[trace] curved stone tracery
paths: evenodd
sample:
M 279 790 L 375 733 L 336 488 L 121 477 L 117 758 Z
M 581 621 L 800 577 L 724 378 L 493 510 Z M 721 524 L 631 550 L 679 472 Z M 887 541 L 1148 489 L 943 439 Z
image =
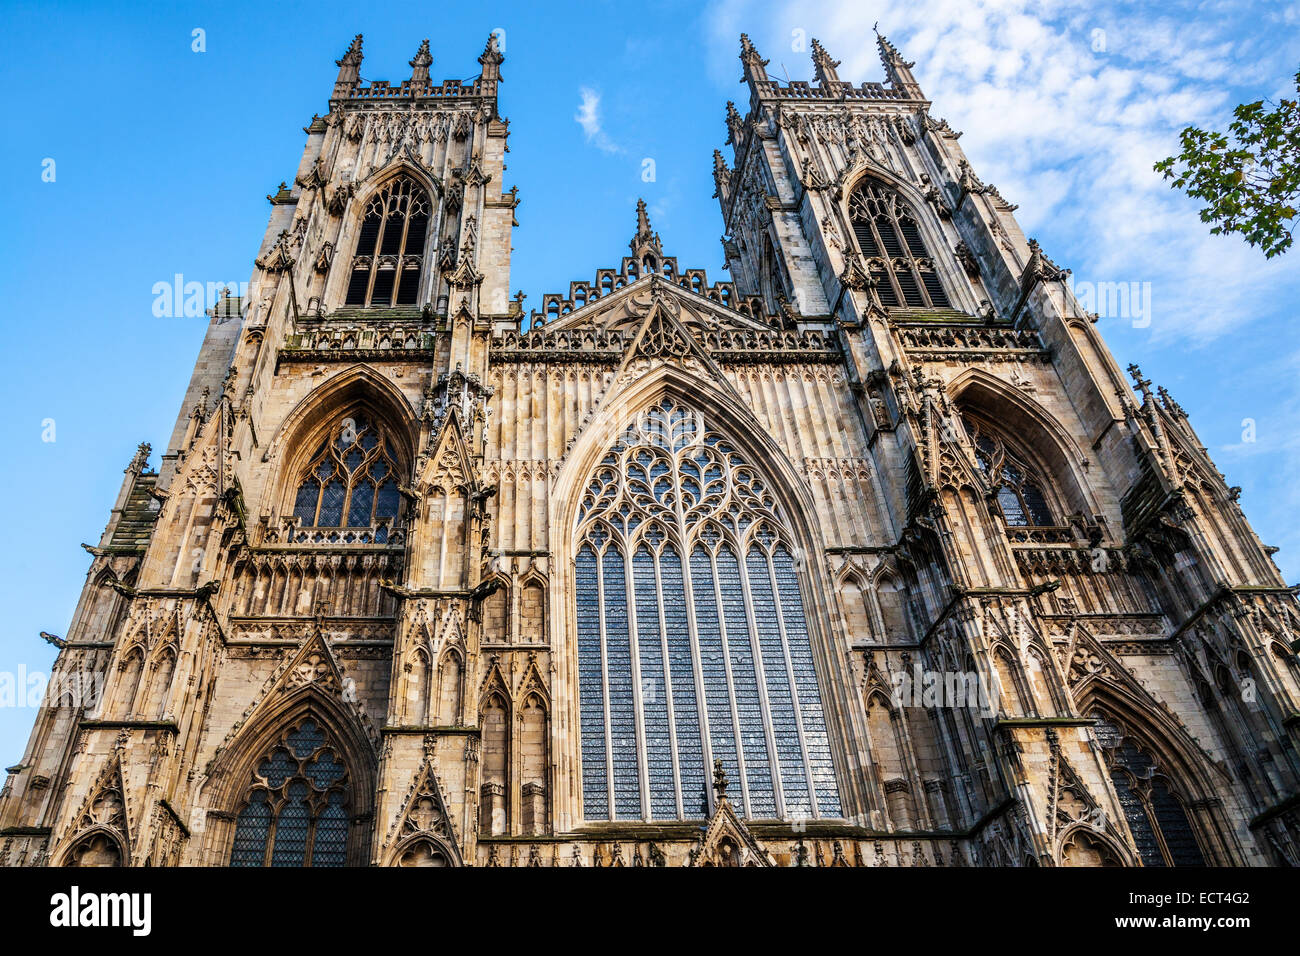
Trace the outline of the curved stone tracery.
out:
M 840 806 L 798 580 L 797 552 L 773 492 L 732 442 L 686 405 L 666 399 L 640 415 L 598 465 L 582 497 L 577 516 L 577 605 L 585 819 L 694 819 L 708 815 L 707 769 L 715 758 L 740 782 L 739 805 L 749 817 L 835 816 Z

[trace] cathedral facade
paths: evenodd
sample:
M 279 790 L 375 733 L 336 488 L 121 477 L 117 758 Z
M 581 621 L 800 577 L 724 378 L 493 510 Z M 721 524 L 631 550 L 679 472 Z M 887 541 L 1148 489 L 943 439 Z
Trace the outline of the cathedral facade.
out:
M 498 107 L 503 55 L 490 39 L 474 80 L 431 82 L 427 40 L 400 84 L 360 81 L 361 37 L 342 56 L 327 115 L 312 117 L 298 170 L 275 194 L 247 295 L 217 302 L 178 421 L 154 471 L 144 444 L 131 462 L 66 636 L 29 745 L 0 794 L 0 860 L 9 865 L 305 866 L 1296 865 L 1300 672 L 1297 602 L 1177 403 L 1131 367 L 1131 386 L 1055 264 L 1017 226 L 1012 205 L 978 177 L 895 47 L 878 39 L 886 82 L 848 83 L 814 40 L 815 81 L 778 83 L 746 36 L 740 54 L 749 103 L 725 107 L 728 154 L 712 157 L 728 279 L 673 259 L 640 204 L 626 254 L 527 310 L 508 284 L 517 192 L 502 183 L 509 128 Z M 93 700 L 73 694 L 78 675 L 100 677 Z

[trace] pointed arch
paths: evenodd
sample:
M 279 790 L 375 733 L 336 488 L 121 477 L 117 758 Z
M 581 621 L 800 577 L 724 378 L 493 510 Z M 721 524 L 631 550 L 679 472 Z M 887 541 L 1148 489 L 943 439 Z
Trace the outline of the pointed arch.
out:
M 177 661 L 177 645 L 170 641 L 157 649 L 150 664 L 151 673 L 148 693 L 145 698 L 144 707 L 148 708 L 150 719 L 161 720 L 166 716 L 172 681 Z
M 405 682 L 405 691 L 403 699 L 404 724 L 424 727 L 429 721 L 429 709 L 431 705 L 433 669 L 427 648 L 418 644 L 409 652 L 403 665 L 403 678 Z
M 446 646 L 439 659 L 437 671 L 437 704 L 436 723 L 441 726 L 459 726 L 464 721 L 462 717 L 464 676 L 464 660 L 461 650 L 458 646 Z
M 929 218 L 924 204 L 918 206 L 908 200 L 902 192 L 877 176 L 864 172 L 845 193 L 848 219 L 869 274 L 874 280 L 872 294 L 880 305 L 886 308 L 918 308 L 949 309 L 950 301 L 936 263 L 934 250 L 944 248 L 926 242 L 923 221 Z
M 146 651 L 143 643 L 137 642 L 127 648 L 123 654 L 118 665 L 118 682 L 114 697 L 114 709 L 126 719 L 134 718 L 140 687 L 145 671 Z
M 244 727 L 214 761 L 203 794 L 211 822 L 206 850 L 211 865 L 232 864 L 232 853 L 238 853 L 243 865 L 256 865 L 258 846 L 274 855 L 273 834 L 257 830 L 262 821 L 269 827 L 279 809 L 289 812 L 298 833 L 305 817 L 313 832 L 320 827 L 322 846 L 328 844 L 329 865 L 363 866 L 368 862 L 370 825 L 373 820 L 377 757 L 368 734 L 340 696 L 309 682 L 263 703 Z M 327 787 L 308 786 L 305 803 L 292 789 L 292 782 L 305 776 L 314 784 L 309 764 L 280 779 L 261 771 L 285 749 L 296 765 L 313 760 L 332 769 L 322 777 Z M 308 743 L 320 742 L 309 753 L 289 740 L 290 734 L 301 733 L 308 724 L 314 727 Z M 302 865 L 282 856 L 271 858 L 271 865 Z M 343 770 L 340 783 L 333 763 Z
M 1002 642 L 994 643 L 991 653 L 1000 688 L 1002 712 L 1011 717 L 1022 717 L 1032 712 L 1029 708 L 1025 682 L 1017 655 Z
M 956 376 L 947 386 L 948 396 L 957 407 L 990 424 L 1000 433 L 1011 437 L 1017 448 L 1028 454 L 1062 499 L 1062 511 L 1081 513 L 1088 518 L 1102 512 L 1082 464 L 1088 457 L 1056 419 L 1021 390 L 983 369 L 967 369 Z M 1056 516 L 1063 522 L 1065 514 Z
M 523 643 L 545 643 L 547 639 L 548 612 L 547 603 L 546 577 L 533 569 L 520 579 L 518 627 L 519 640 Z
M 405 462 L 412 463 L 418 436 L 418 412 L 404 393 L 386 376 L 369 364 L 357 364 L 336 372 L 300 400 L 282 420 L 271 437 L 262 461 L 271 461 L 285 454 L 286 448 L 301 455 L 309 455 L 315 444 L 324 438 L 330 424 L 351 405 L 363 403 L 371 405 L 403 438 L 401 449 Z
M 1120 803 L 1145 865 L 1240 865 L 1240 854 L 1219 800 L 1214 796 L 1231 782 L 1224 767 L 1214 764 L 1167 711 L 1110 681 L 1094 678 L 1079 697 L 1077 710 L 1098 720 L 1096 735 Z
M 346 307 L 416 307 L 427 297 L 432 261 L 431 248 L 437 237 L 439 204 L 436 199 L 440 192 L 436 180 L 405 158 L 401 158 L 372 176 L 358 192 L 346 214 L 339 247 L 349 268 L 339 270 L 331 288 L 335 300 Z
M 560 698 L 571 702 L 573 725 L 588 724 L 579 760 L 583 769 L 582 816 L 588 819 L 694 819 L 707 814 L 712 803 L 706 777 L 715 750 L 738 781 L 738 807 L 759 816 L 806 806 L 810 813 L 837 818 L 842 812 L 840 788 L 859 788 L 859 781 L 838 781 L 833 767 L 849 758 L 840 748 L 858 736 L 829 730 L 845 717 L 839 707 L 825 706 L 834 688 L 850 680 L 840 649 L 830 641 L 826 609 L 834 607 L 811 491 L 777 445 L 727 383 L 701 378 L 666 363 L 640 376 L 623 375 L 562 461 L 548 505 L 560 552 L 577 557 L 552 567 L 551 608 L 563 608 L 569 626 L 553 630 L 556 655 L 573 662 L 558 679 Z M 581 697 L 604 693 L 610 678 L 592 670 L 592 648 L 602 612 L 594 589 L 597 553 L 579 539 L 600 523 L 588 484 L 640 414 L 666 407 L 689 409 L 754 477 L 756 493 L 739 524 L 734 516 L 705 517 L 685 535 L 696 544 L 687 552 L 678 520 L 648 521 L 625 541 L 612 539 L 601 545 L 600 573 L 619 607 L 608 634 L 618 648 L 616 683 L 628 681 L 637 668 L 661 690 L 650 700 L 620 694 L 616 728 L 603 736 L 593 728 L 605 720 L 603 708 L 581 704 Z M 713 642 L 715 629 L 719 646 L 754 649 L 751 656 L 733 661 L 747 687 L 770 677 L 777 682 L 754 692 L 755 700 L 781 700 L 780 715 L 747 735 L 756 754 L 743 772 L 735 749 L 737 712 L 708 697 L 703 669 L 690 664 L 699 644 L 664 644 L 664 635 L 702 634 Z M 800 686 L 797 704 L 786 705 L 791 692 L 780 676 L 790 674 Z M 651 723 L 640 731 L 625 704 L 640 708 Z M 655 574 L 676 597 L 653 600 Z M 774 743 L 776 739 L 808 748 L 797 758 Z M 753 608 L 782 607 L 776 617 L 758 617 Z M 709 593 L 716 599 L 702 612 L 694 606 Z M 778 663 L 777 648 L 799 648 Z M 675 717 L 666 715 L 667 696 L 673 697 Z M 617 767 L 619 784 L 608 784 Z M 737 693 L 730 677 L 726 693 Z M 809 780 L 816 781 L 817 805 Z
M 498 666 L 494 664 L 479 702 L 481 784 L 480 801 L 480 831 L 485 835 L 500 835 L 508 833 L 510 828 L 511 746 L 512 728 L 510 695 Z

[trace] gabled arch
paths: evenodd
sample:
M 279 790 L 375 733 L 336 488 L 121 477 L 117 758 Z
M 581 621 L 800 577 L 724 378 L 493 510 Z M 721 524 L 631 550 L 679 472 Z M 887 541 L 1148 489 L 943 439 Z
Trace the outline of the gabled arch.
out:
M 1215 797 L 1232 783 L 1227 768 L 1212 760 L 1167 711 L 1148 700 L 1140 700 L 1126 687 L 1095 677 L 1077 699 L 1077 709 L 1080 714 L 1104 716 L 1117 725 L 1124 735 L 1133 739 L 1153 758 L 1161 773 L 1170 783 L 1170 789 L 1186 813 L 1206 862 L 1213 865 L 1235 865 L 1242 861 L 1220 800 Z M 1102 740 L 1103 750 L 1108 741 Z
M 425 191 L 431 204 L 429 222 L 421 253 L 424 260 L 424 269 L 419 284 L 419 301 L 427 301 L 438 268 L 432 257 L 442 223 L 442 183 L 420 164 L 408 156 L 400 154 L 383 167 L 372 171 L 355 186 L 353 194 L 342 214 L 342 223 L 337 244 L 336 262 L 347 264 L 344 268 L 332 268 L 324 297 L 326 302 L 341 305 L 345 301 L 352 270 L 350 266 L 356 249 L 366 209 L 372 200 L 399 179 L 406 178 Z
M 336 372 L 301 399 L 279 424 L 268 443 L 262 461 L 270 461 L 282 455 L 287 448 L 308 456 L 314 448 L 312 440 L 323 436 L 335 418 L 351 405 L 363 402 L 373 405 L 396 431 L 404 437 L 403 450 L 408 467 L 413 463 L 418 434 L 419 414 L 404 393 L 387 377 L 370 365 L 358 364 Z
M 850 681 L 840 647 L 829 638 L 827 573 L 810 491 L 770 435 L 723 382 L 691 375 L 675 365 L 663 364 L 642 376 L 624 376 L 564 459 L 550 503 L 550 521 L 565 559 L 552 568 L 551 609 L 564 609 L 569 627 L 555 629 L 556 654 L 570 662 L 555 695 L 573 709 L 576 726 L 591 723 L 583 741 L 585 819 L 691 819 L 698 813 L 712 756 L 721 756 L 729 774 L 738 774 L 738 806 L 753 816 L 803 808 L 824 817 L 842 816 L 842 792 L 862 785 L 846 772 L 837 780 L 833 768 L 851 759 L 841 748 L 860 737 L 831 730 L 845 710 L 822 704 Z M 667 753 L 667 715 L 659 701 L 623 698 L 606 710 L 610 727 L 646 726 L 631 716 L 633 708 L 665 731 L 654 736 L 611 731 L 610 757 L 597 743 L 597 703 L 609 682 L 590 680 L 592 622 L 604 613 L 619 614 L 624 599 L 636 618 L 635 627 L 618 627 L 616 668 L 630 673 L 632 654 L 666 686 L 676 680 L 666 663 L 679 653 L 682 668 L 693 658 L 703 667 L 702 641 L 722 647 L 722 633 L 771 626 L 767 639 L 812 665 L 793 674 L 793 683 L 768 684 L 767 697 L 798 703 L 781 707 L 789 732 L 770 722 L 756 733 L 746 717 L 723 726 L 723 701 L 758 672 L 785 675 L 785 667 L 742 665 L 741 678 L 727 677 L 702 698 L 691 679 L 672 692 L 693 694 L 689 717 L 675 707 L 675 736 L 699 749 Z M 707 486 L 710 467 L 728 473 L 730 504 L 720 512 L 702 506 L 678 531 L 690 541 L 689 554 L 677 546 L 664 567 L 668 548 L 629 527 L 627 536 L 592 536 L 606 518 L 599 502 L 615 499 L 587 488 L 621 446 L 631 424 L 650 411 L 651 433 L 664 437 L 631 444 L 648 453 L 653 445 L 674 462 L 669 479 L 686 489 L 689 463 L 709 460 L 693 481 Z M 660 607 L 648 598 L 656 574 L 675 580 L 673 606 L 691 607 L 684 623 L 662 626 Z M 743 622 L 740 595 L 749 587 L 756 605 L 779 606 L 781 623 Z M 578 614 L 575 604 L 578 587 L 593 594 L 595 575 L 609 581 L 613 598 Z M 690 646 L 653 649 L 661 626 L 678 635 L 695 634 Z M 768 754 L 751 762 L 740 752 L 766 738 Z M 630 501 L 632 484 L 617 476 L 618 495 Z M 653 783 L 634 766 L 661 767 Z M 649 528 L 659 512 L 638 504 Z M 684 433 L 698 432 L 699 455 Z M 699 597 L 718 595 L 703 611 Z M 696 719 L 709 711 L 707 732 Z M 575 652 L 564 654 L 567 640 L 577 644 Z M 628 476 L 639 466 L 627 460 Z M 770 769 L 780 763 L 780 780 Z
M 367 863 L 377 781 L 377 756 L 370 738 L 352 710 L 338 696 L 310 683 L 262 704 L 254 717 L 214 759 L 201 798 L 208 807 L 209 831 L 206 851 L 210 865 L 227 865 L 235 833 L 235 820 L 245 800 L 255 769 L 288 730 L 310 718 L 321 727 L 338 754 L 346 771 L 349 788 L 349 817 L 353 821 L 348 834 L 345 865 L 361 866 Z
M 1087 457 L 1064 428 L 1037 403 L 1013 386 L 983 369 L 967 369 L 956 376 L 947 386 L 947 394 L 958 407 L 972 411 L 977 417 L 987 420 L 1016 439 L 1018 447 L 1038 459 L 1047 479 L 1052 482 L 1070 512 L 1081 512 L 1089 519 L 1101 511 L 1082 464 Z

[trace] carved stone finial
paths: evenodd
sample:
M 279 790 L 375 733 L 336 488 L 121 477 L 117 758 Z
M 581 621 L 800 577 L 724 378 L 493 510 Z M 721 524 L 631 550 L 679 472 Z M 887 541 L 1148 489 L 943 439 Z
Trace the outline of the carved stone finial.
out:
M 729 784 L 728 778 L 722 762 L 721 758 L 715 758 L 714 763 L 713 784 L 715 792 L 719 801 L 723 800 L 726 796 L 726 792 Z
M 839 82 L 836 68 L 840 65 L 841 61 L 833 60 L 817 39 L 813 38 L 811 42 L 815 79 L 824 86 L 835 84 Z
M 409 63 L 413 70 L 410 82 L 412 90 L 424 90 L 430 85 L 429 67 L 433 61 L 430 50 L 429 40 L 425 38 L 420 46 L 415 56 Z
M 140 442 L 133 457 L 124 472 L 132 472 L 139 473 L 144 470 L 147 465 L 151 452 L 151 445 L 147 442 Z

